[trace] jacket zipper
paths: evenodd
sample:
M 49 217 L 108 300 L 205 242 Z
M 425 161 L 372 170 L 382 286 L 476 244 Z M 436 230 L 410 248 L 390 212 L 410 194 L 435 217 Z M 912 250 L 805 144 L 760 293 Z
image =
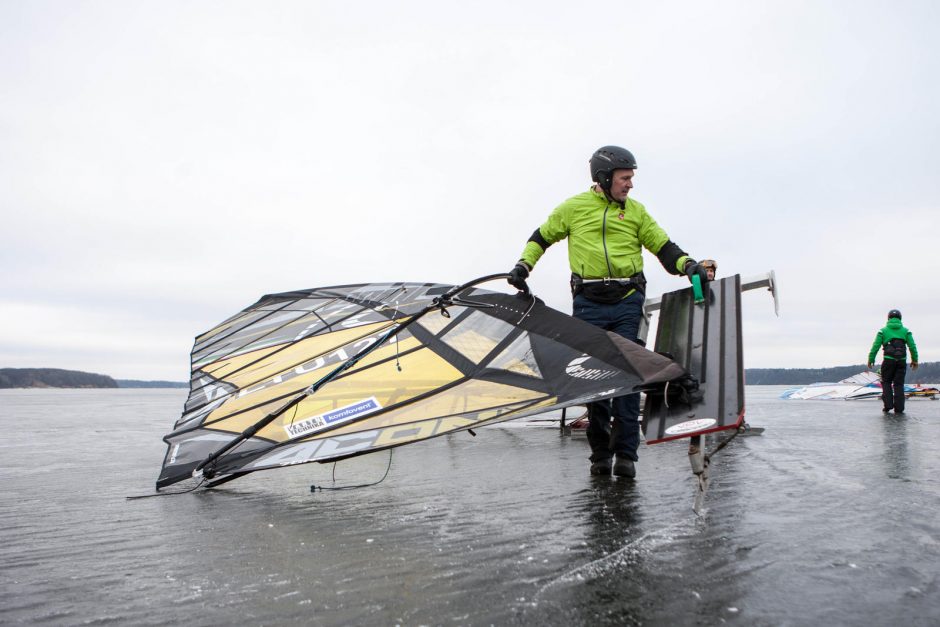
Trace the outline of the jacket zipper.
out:
M 605 259 L 608 271 L 607 278 L 612 278 L 613 273 L 610 262 L 606 242 L 606 228 L 607 216 L 610 204 L 608 202 L 605 208 L 602 225 L 602 243 L 604 251 Z

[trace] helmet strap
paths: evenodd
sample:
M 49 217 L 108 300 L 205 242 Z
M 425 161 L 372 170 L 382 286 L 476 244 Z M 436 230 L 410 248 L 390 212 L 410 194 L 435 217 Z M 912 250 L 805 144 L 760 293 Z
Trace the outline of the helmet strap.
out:
M 600 173 L 598 177 L 600 179 L 596 182 L 598 187 L 602 190 L 608 202 L 616 204 L 623 209 L 625 206 L 625 202 L 618 201 L 613 198 L 610 193 L 610 185 L 612 181 L 610 174 Z

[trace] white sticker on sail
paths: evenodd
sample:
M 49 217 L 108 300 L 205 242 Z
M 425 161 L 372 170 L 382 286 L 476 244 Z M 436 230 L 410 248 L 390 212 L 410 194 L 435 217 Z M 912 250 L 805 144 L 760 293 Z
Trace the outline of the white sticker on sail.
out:
M 315 432 L 336 424 L 346 422 L 381 409 L 381 405 L 374 396 L 355 403 L 338 408 L 317 416 L 314 416 L 283 426 L 289 438 L 295 438 Z

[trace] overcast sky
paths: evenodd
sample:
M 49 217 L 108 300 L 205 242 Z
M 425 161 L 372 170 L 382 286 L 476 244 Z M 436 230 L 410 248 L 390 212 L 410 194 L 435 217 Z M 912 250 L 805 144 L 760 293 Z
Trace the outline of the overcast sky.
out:
M 862 363 L 888 309 L 900 307 L 926 362 L 940 360 L 938 228 L 940 199 L 940 3 L 930 1 L 528 2 L 322 2 L 53 2 L 4 0 L 0 13 L 0 367 L 56 367 L 98 372 L 121 378 L 187 380 L 192 338 L 268 293 L 347 283 L 399 280 L 456 283 L 512 268 L 530 234 L 562 200 L 589 188 L 588 157 L 600 145 L 617 144 L 631 149 L 639 162 L 633 193 L 678 244 L 696 258 L 715 257 L 721 275 L 777 272 L 781 298 L 780 318 L 763 291 L 743 295 L 746 366 L 817 367 Z M 529 284 L 548 304 L 570 313 L 565 243 L 548 249 Z M 688 286 L 645 255 L 650 295 Z

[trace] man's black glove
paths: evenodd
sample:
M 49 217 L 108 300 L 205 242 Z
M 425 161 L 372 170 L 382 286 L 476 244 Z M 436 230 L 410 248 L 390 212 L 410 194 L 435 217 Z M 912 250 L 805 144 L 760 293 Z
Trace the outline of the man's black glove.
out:
M 509 273 L 509 276 L 507 280 L 509 284 L 521 291 L 528 293 L 529 289 L 525 280 L 529 275 L 529 270 L 523 263 L 517 263 Z
M 705 265 L 690 258 L 685 264 L 684 268 L 684 272 L 691 282 L 694 275 L 698 275 L 700 278 L 701 284 L 704 285 L 708 282 L 708 274 Z

